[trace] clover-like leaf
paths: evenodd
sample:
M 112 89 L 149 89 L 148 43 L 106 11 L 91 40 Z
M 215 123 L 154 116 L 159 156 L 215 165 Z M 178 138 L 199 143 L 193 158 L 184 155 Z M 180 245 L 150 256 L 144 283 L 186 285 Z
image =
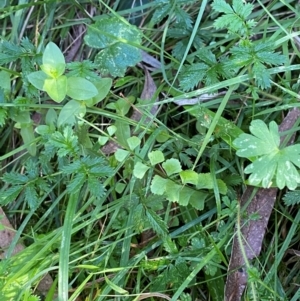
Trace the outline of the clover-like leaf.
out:
M 243 171 L 247 174 L 251 174 L 249 178 L 249 184 L 257 186 L 260 185 L 265 188 L 275 185 L 282 190 L 286 185 L 290 190 L 294 190 L 300 182 L 300 176 L 295 166 L 300 167 L 300 145 L 294 145 L 279 149 L 280 139 L 278 130 L 278 126 L 274 121 L 270 122 L 269 127 L 261 120 L 255 120 L 251 122 L 250 130 L 253 135 L 245 134 L 241 134 L 238 138 L 233 141 L 233 145 L 238 149 L 237 156 L 244 157 L 251 159 L 257 157 L 252 164 L 251 164 Z
M 124 76 L 127 67 L 135 65 L 142 60 L 141 51 L 135 45 L 141 45 L 141 32 L 134 26 L 130 25 L 115 17 L 103 17 L 88 28 L 88 32 L 84 39 L 87 45 L 94 48 L 103 49 L 96 55 L 95 62 L 101 69 L 102 73 L 109 73 L 113 76 Z
M 236 154 L 239 156 L 248 158 L 268 154 L 279 150 L 280 137 L 278 132 L 278 128 L 277 124 L 273 121 L 269 123 L 269 130 L 265 123 L 261 120 L 253 120 L 250 127 L 250 131 L 253 135 L 246 134 L 242 134 L 236 139 L 235 139 L 233 143 L 235 147 L 239 149 Z

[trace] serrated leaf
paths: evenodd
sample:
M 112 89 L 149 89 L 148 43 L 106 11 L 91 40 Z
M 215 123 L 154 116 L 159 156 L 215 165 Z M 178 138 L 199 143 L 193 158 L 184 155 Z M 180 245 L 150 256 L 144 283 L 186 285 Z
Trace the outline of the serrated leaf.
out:
M 30 184 L 25 186 L 25 199 L 28 204 L 30 208 L 31 209 L 35 209 L 38 204 L 39 199 L 38 196 L 35 185 L 34 184 Z
M 283 198 L 284 202 L 286 206 L 291 206 L 295 205 L 300 204 L 300 190 L 296 190 L 294 191 L 288 191 Z
M 178 173 L 182 171 L 181 165 L 179 161 L 179 160 L 173 158 L 166 160 L 162 165 L 163 169 L 165 170 L 167 175 L 170 176 L 176 173 Z
M 142 179 L 147 171 L 148 171 L 149 167 L 146 165 L 140 162 L 137 162 L 134 167 L 134 168 L 133 172 L 134 176 L 140 179 Z
M 133 136 L 127 139 L 127 141 L 128 145 L 131 150 L 133 150 L 138 146 L 140 145 L 141 141 L 138 137 L 134 136 Z
M 158 235 L 165 236 L 167 233 L 168 232 L 167 225 L 161 217 L 152 210 L 151 209 L 147 209 L 146 211 L 146 215 L 149 222 L 152 228 Z
M 88 176 L 88 182 L 87 180 L 88 187 L 92 195 L 96 197 L 96 198 L 100 198 L 104 195 L 105 189 L 104 187 L 97 177 L 92 176 Z
M 170 180 L 167 180 L 165 189 L 165 193 L 167 200 L 171 201 L 172 202 L 180 202 L 180 193 L 184 186 L 179 185 L 174 182 Z M 184 199 L 182 199 L 182 203 L 184 203 L 187 201 Z
M 158 151 L 151 151 L 148 155 L 148 157 L 152 166 L 153 166 L 162 162 L 165 160 L 164 155 L 161 151 L 157 150 Z
M 150 188 L 152 193 L 155 194 L 159 195 L 163 195 L 166 189 L 166 187 L 168 180 L 161 177 L 157 175 L 155 175 L 151 183 L 151 184 Z
M 23 190 L 23 186 L 19 185 L 15 185 L 7 189 L 1 193 L 0 199 L 0 203 L 3 207 L 4 206 L 12 202 L 15 202 L 18 196 L 21 192 Z
M 181 171 L 180 174 L 181 180 L 184 185 L 186 184 L 190 184 L 197 185 L 198 181 L 198 175 L 195 171 L 191 170 L 184 170 L 186 171 Z

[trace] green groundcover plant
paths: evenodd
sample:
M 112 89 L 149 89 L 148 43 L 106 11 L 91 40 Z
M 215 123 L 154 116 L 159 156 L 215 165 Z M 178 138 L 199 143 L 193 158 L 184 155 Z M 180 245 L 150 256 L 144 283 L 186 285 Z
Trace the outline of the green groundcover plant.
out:
M 266 188 L 278 187 L 283 195 L 289 189 L 278 206 L 265 242 L 270 248 L 262 246 L 263 252 L 249 272 L 249 291 L 245 292 L 245 300 L 297 300 L 298 291 L 291 283 L 299 283 L 298 266 L 292 267 L 283 254 L 300 246 L 297 231 L 298 214 L 294 210 L 299 203 L 299 144 L 286 146 L 286 141 L 281 141 L 278 126 L 282 119 L 280 113 L 297 105 L 299 54 L 293 38 L 299 17 L 296 1 L 260 1 L 253 3 L 240 0 L 190 1 L 173 1 L 157 0 L 126 3 L 119 1 L 101 1 L 92 5 L 98 15 L 90 15 L 90 5 L 79 1 L 57 3 L 44 1 L 34 3 L 24 2 L 14 5 L 2 0 L 0 11 L 4 20 L 0 45 L 0 140 L 1 184 L 0 204 L 16 221 L 16 235 L 5 249 L 5 257 L 0 264 L 0 300 L 7 300 L 71 300 L 140 300 L 147 297 L 186 301 L 202 298 L 216 301 L 223 300 L 227 268 L 237 219 L 252 221 L 260 215 L 238 216 L 239 198 L 246 184 Z M 159 67 L 150 74 L 158 87 L 151 99 L 162 107 L 153 117 L 140 98 L 147 85 L 140 63 L 152 67 L 160 59 Z M 67 50 L 76 48 L 78 36 L 71 40 L 69 34 L 84 29 L 77 51 L 81 59 L 69 62 Z M 117 144 L 115 153 L 108 155 L 103 154 L 103 146 L 112 141 Z M 45 274 L 52 279 L 46 290 L 39 287 Z M 20 238 L 26 248 L 13 256 L 14 249 Z M 137 121 L 130 118 L 133 109 L 144 115 Z M 193 100 L 193 106 L 181 105 L 186 99 Z M 152 60 L 145 58 L 145 52 L 152 56 Z

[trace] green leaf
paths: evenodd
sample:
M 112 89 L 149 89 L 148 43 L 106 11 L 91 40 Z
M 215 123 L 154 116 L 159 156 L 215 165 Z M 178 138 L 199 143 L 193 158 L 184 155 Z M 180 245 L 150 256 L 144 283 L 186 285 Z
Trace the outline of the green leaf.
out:
M 94 84 L 93 84 L 89 81 L 83 78 L 77 77 L 70 77 L 68 78 L 67 79 L 67 90 L 66 94 L 72 98 L 76 100 L 86 100 L 91 98 L 97 95 L 98 91 Z
M 55 44 L 51 42 L 46 46 L 44 51 L 42 61 L 43 59 L 43 64 L 41 68 L 46 74 L 53 78 L 57 78 L 61 76 L 64 73 L 66 64 L 65 63 L 65 59 L 62 52 L 61 51 L 56 44 Z
M 115 125 L 117 129 L 115 134 L 117 139 L 118 143 L 123 146 L 127 146 L 128 145 L 127 140 L 128 139 L 131 137 L 131 133 L 129 124 L 121 120 L 117 120 L 115 123 Z
M 293 206 L 299 204 L 300 204 L 300 190 L 296 190 L 294 191 L 288 191 L 283 198 L 284 202 L 286 206 Z
M 86 107 L 82 104 L 79 102 L 75 100 L 71 100 L 65 105 L 64 105 L 58 117 L 57 124 L 58 127 L 60 127 L 67 124 L 70 125 L 74 125 L 76 122 L 76 116 L 78 116 L 82 117 L 85 115 L 86 111 Z
M 109 135 L 111 136 L 114 135 L 117 130 L 117 127 L 114 125 L 110 125 L 112 126 L 108 126 L 107 130 Z
M 112 79 L 110 78 L 100 78 L 102 79 L 98 79 L 96 83 L 94 83 L 95 86 L 98 92 L 98 94 L 94 97 L 90 99 L 85 100 L 85 104 L 89 107 L 91 107 L 97 104 L 105 98 L 109 92 L 111 88 L 112 84 Z
M 22 137 L 24 144 L 28 145 L 26 147 L 28 151 L 31 156 L 35 156 L 36 154 L 36 144 L 34 140 L 35 140 L 34 131 L 32 123 L 28 123 L 24 124 L 21 124 L 21 129 L 20 133 Z
M 250 130 L 253 135 L 243 134 L 232 143 L 238 148 L 237 155 L 243 157 L 251 158 L 261 156 L 246 168 L 244 173 L 251 174 L 248 181 L 252 185 L 257 185 L 261 184 L 264 188 L 270 187 L 276 178 L 275 185 L 282 190 L 286 186 L 291 190 L 295 189 L 300 181 L 300 176 L 295 166 L 300 167 L 300 145 L 294 145 L 286 147 L 282 149 L 279 148 L 280 139 L 277 124 L 273 121 L 269 123 L 269 129 L 264 122 L 260 120 L 256 120 L 251 122 Z
M 140 179 L 142 179 L 147 171 L 148 171 L 149 167 L 140 162 L 137 162 L 134 167 L 133 174 L 136 177 Z
M 127 69 L 127 67 L 134 66 L 142 60 L 141 52 L 139 49 L 132 46 L 121 43 L 117 43 L 104 50 L 97 54 L 95 59 L 95 63 L 98 64 L 101 69 L 102 73 L 107 74 L 108 72 L 111 76 L 116 77 L 120 77 L 124 76 Z
M 138 137 L 134 136 L 131 137 L 127 139 L 128 147 L 129 145 L 130 150 L 134 150 L 136 147 L 140 145 L 141 141 Z
M 127 157 L 130 153 L 126 150 L 121 149 L 117 149 L 117 151 L 115 153 L 115 157 L 118 162 L 123 162 Z
M 10 204 L 11 202 L 15 202 L 16 199 L 23 189 L 23 186 L 19 185 L 17 185 L 9 188 L 2 192 L 0 198 L 0 205 L 2 205 L 2 206 Z
M 178 173 L 182 171 L 181 165 L 179 161 L 179 160 L 173 158 L 166 160 L 162 165 L 162 166 L 166 172 L 168 176 L 172 175 L 173 174 Z
M 162 162 L 165 160 L 164 155 L 161 151 L 157 150 L 158 151 L 151 151 L 148 155 L 148 157 L 152 166 L 153 166 Z
M 94 48 L 103 49 L 96 56 L 95 63 L 98 64 L 103 74 L 109 73 L 114 77 L 118 76 L 120 77 L 124 76 L 127 67 L 136 65 L 142 58 L 140 49 L 139 49 L 131 44 L 141 45 L 141 33 L 136 27 L 127 24 L 118 18 L 114 17 L 103 17 L 94 24 L 88 27 L 88 31 L 84 39 L 87 45 Z
M 245 3 L 241 0 L 233 0 L 231 7 L 225 0 L 214 0 L 212 7 L 215 11 L 226 14 L 215 20 L 214 25 L 215 28 L 219 29 L 223 28 L 227 28 L 229 32 L 241 33 L 242 34 L 248 31 L 247 25 L 253 27 L 255 24 L 255 22 L 246 23 L 245 21 L 251 13 L 254 7 L 253 4 Z
M 181 180 L 184 185 L 186 184 L 190 184 L 197 185 L 198 181 L 198 175 L 195 171 L 191 170 L 184 170 L 186 171 L 181 171 L 180 174 Z
M 279 149 L 280 138 L 277 124 L 273 121 L 271 121 L 268 128 L 266 124 L 261 120 L 252 120 L 250 127 L 250 132 L 254 135 L 245 134 L 241 134 L 238 138 L 233 141 L 233 145 L 238 149 L 237 154 L 238 156 L 243 157 L 249 158 L 272 153 L 277 152 Z
M 62 102 L 66 95 L 67 91 L 67 79 L 64 75 L 57 78 L 53 78 L 49 79 L 50 78 L 45 79 L 43 87 L 43 90 L 47 92 L 48 94 L 54 101 L 59 103 Z
M 170 136 L 167 130 L 163 129 L 163 131 L 162 129 L 156 137 L 156 141 L 160 143 L 163 143 L 167 141 L 170 137 Z
M 199 191 L 195 191 L 191 196 L 189 203 L 192 206 L 196 209 L 199 210 L 203 210 L 204 208 L 205 201 L 206 199 L 209 195 L 210 194 L 205 192 Z
M 183 204 L 181 205 L 186 205 L 188 202 L 189 201 L 185 199 L 185 196 L 188 194 L 184 192 L 180 199 L 180 195 L 181 191 L 186 187 L 181 186 L 170 180 L 167 180 L 165 190 L 166 199 L 172 202 L 177 202 Z
M 166 187 L 168 180 L 161 177 L 157 175 L 155 175 L 151 183 L 151 187 L 150 188 L 152 193 L 155 194 L 159 195 L 163 195 L 166 189 Z
M 27 77 L 29 81 L 33 86 L 42 91 L 46 91 L 44 89 L 44 84 L 46 79 L 49 79 L 49 76 L 42 71 L 35 71 L 37 72 L 30 73 Z
M 168 232 L 167 225 L 163 219 L 157 214 L 152 210 L 148 208 L 146 211 L 146 216 L 152 228 L 158 235 L 165 236 Z
M 10 73 L 6 71 L 2 70 L 1 72 L 0 70 L 0 88 L 2 88 L 5 94 L 11 92 Z

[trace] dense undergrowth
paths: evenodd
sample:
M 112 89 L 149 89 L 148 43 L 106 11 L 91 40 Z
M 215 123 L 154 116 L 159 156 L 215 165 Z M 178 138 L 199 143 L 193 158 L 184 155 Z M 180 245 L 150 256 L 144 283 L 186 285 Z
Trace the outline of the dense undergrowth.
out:
M 242 300 L 300 300 L 299 252 L 300 248 L 299 225 L 299 139 L 296 134 L 294 146 L 288 146 L 288 138 L 280 145 L 278 126 L 290 108 L 299 108 L 300 7 L 298 1 L 181 1 L 120 1 L 114 1 L 0 1 L 1 30 L 0 59 L 0 138 L 1 185 L 0 204 L 16 231 L 0 265 L 0 300 L 7 300 L 182 300 L 223 300 L 233 240 L 244 225 L 235 226 L 241 219 L 247 223 L 260 219 L 259 212 L 248 217 L 239 204 L 247 184 L 265 188 L 278 187 L 277 200 L 268 225 L 259 256 L 247 264 L 248 284 Z M 298 121 L 284 133 L 289 138 L 300 129 Z M 13 256 L 15 247 L 20 240 L 26 248 Z M 46 287 L 37 286 L 45 275 L 50 278 Z M 105 151 L 113 140 L 115 152 Z

